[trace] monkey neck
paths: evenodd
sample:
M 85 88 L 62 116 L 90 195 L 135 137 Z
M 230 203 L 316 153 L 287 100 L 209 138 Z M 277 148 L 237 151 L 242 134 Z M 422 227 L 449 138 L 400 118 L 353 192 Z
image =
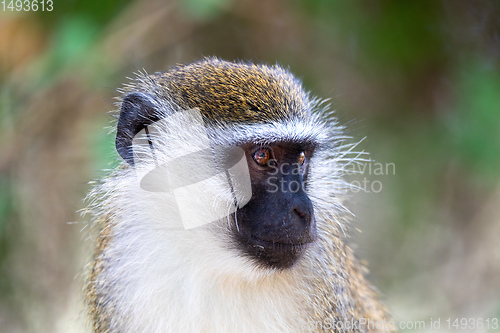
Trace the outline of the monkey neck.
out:
M 275 271 L 259 269 L 218 243 L 224 234 L 201 228 L 186 234 L 158 228 L 154 221 L 138 219 L 137 215 L 115 214 L 115 221 L 105 224 L 106 235 L 101 246 L 102 253 L 95 267 L 94 295 L 97 315 L 114 327 L 128 331 L 205 332 L 308 332 L 312 324 L 358 317 L 380 319 L 385 318 L 385 309 L 376 302 L 375 295 L 354 265 L 354 259 L 337 234 L 323 238 L 292 268 L 281 271 Z

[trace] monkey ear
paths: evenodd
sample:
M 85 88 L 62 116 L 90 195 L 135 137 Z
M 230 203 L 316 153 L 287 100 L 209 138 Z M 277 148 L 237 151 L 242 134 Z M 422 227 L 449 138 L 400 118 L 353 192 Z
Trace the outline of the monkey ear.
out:
M 132 143 L 134 136 L 147 126 L 152 123 L 159 120 L 158 113 L 155 104 L 153 96 L 138 92 L 134 92 L 127 95 L 122 101 L 120 114 L 117 126 L 116 144 L 116 148 L 120 156 L 128 163 L 133 166 L 134 163 Z

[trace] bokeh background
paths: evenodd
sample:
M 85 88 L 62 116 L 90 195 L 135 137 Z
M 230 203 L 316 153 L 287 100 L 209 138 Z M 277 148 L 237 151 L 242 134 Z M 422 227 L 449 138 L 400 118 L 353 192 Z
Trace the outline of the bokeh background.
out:
M 91 249 L 84 220 L 76 211 L 86 206 L 83 200 L 92 180 L 103 176 L 117 161 L 109 126 L 117 89 L 137 70 L 152 72 L 207 56 L 282 64 L 295 73 L 314 94 L 330 100 L 340 122 L 346 125 L 354 141 L 364 139 L 357 148 L 369 152 L 373 164 L 394 165 L 390 172 L 366 171 L 356 179 L 366 181 L 366 192 L 353 193 L 348 207 L 355 213 L 350 240 L 357 254 L 369 263 L 370 277 L 398 321 L 441 319 L 442 331 L 447 318 L 500 318 L 500 1 L 490 0 L 463 1 L 443 0 L 395 1 L 322 0 L 296 1 L 274 0 L 175 0 L 97 1 L 55 0 L 53 11 L 21 12 L 0 9 L 0 332 L 81 332 L 84 315 L 81 302 L 82 278 Z

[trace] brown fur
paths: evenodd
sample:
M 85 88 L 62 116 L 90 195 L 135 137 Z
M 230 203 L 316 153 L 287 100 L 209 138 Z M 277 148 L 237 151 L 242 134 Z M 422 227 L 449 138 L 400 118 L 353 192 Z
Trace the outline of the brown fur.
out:
M 113 224 L 110 219 L 103 217 L 102 220 L 95 220 L 99 233 L 94 253 L 94 258 L 91 267 L 89 279 L 87 286 L 87 303 L 90 319 L 92 323 L 93 331 L 97 333 L 105 333 L 109 332 L 109 317 L 113 311 L 109 307 L 113 305 L 105 305 L 102 303 L 104 298 L 100 293 L 104 286 L 100 285 L 101 281 L 98 276 L 108 268 L 104 255 L 105 250 L 112 241 L 111 231 Z
M 338 332 L 329 328 L 328 323 L 340 321 L 345 322 L 355 321 L 363 318 L 372 322 L 388 322 L 392 319 L 389 315 L 385 306 L 377 300 L 377 295 L 365 278 L 364 274 L 368 270 L 358 260 L 350 249 L 336 232 L 330 232 L 320 242 L 327 253 L 322 256 L 321 261 L 315 262 L 316 274 L 310 283 L 314 291 L 312 302 L 314 309 L 313 321 L 316 325 L 316 332 Z M 353 309 L 346 312 L 338 312 L 339 304 L 348 304 L 347 309 Z M 360 326 L 359 332 L 380 332 L 377 330 L 370 330 Z M 358 332 L 358 330 L 347 330 L 344 332 Z M 394 331 L 390 329 L 380 331 L 381 332 Z

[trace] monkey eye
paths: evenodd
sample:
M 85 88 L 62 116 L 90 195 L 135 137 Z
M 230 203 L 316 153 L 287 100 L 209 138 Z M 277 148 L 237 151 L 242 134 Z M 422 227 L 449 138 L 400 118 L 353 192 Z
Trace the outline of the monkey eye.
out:
M 258 164 L 261 166 L 266 166 L 270 160 L 271 156 L 271 152 L 269 148 L 263 147 L 255 151 L 253 158 L 256 162 Z
M 299 156 L 298 161 L 299 166 L 303 166 L 305 162 L 306 158 L 305 157 L 305 153 L 303 152 L 301 152 Z

